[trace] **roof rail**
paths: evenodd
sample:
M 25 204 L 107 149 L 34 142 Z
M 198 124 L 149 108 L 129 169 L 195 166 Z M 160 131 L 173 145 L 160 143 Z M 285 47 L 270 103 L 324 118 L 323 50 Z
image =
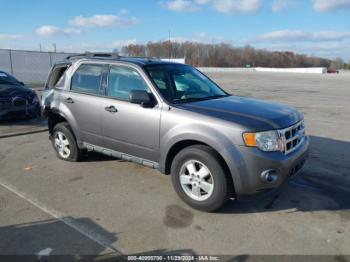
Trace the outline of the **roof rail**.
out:
M 85 58 L 83 57 L 90 58 L 107 58 L 118 59 L 121 57 L 116 53 L 98 53 L 86 52 L 84 53 L 71 55 L 66 57 L 66 59 L 79 58 Z
M 160 59 L 156 57 L 144 56 L 120 56 L 120 58 L 128 58 L 143 59 L 156 60 L 160 60 Z

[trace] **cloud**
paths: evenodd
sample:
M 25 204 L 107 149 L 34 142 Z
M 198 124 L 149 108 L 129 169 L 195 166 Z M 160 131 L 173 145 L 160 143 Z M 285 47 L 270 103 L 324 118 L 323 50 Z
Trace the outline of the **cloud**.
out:
M 199 10 L 199 6 L 195 3 L 201 4 L 205 3 L 205 0 L 198 0 L 194 2 L 195 1 L 189 0 L 173 0 L 164 2 L 163 1 L 163 5 L 168 9 L 172 11 L 179 12 L 194 12 Z
M 350 0 L 312 0 L 313 2 L 313 9 L 319 12 L 323 12 L 337 10 L 346 8 L 350 8 Z
M 17 40 L 23 38 L 23 35 L 13 34 L 0 34 L 0 41 L 6 41 Z
M 170 10 L 178 12 L 192 12 L 199 11 L 202 6 L 208 5 L 215 10 L 222 13 L 249 13 L 254 12 L 260 9 L 261 5 L 261 0 L 171 0 L 169 1 L 161 2 L 161 4 Z
M 49 25 L 45 25 L 36 29 L 36 33 L 41 36 L 53 36 L 64 35 L 68 35 L 77 34 L 81 32 L 79 29 L 73 28 L 67 28 L 63 29 L 59 27 Z
M 272 11 L 275 12 L 281 12 L 288 9 L 293 8 L 296 4 L 295 0 L 274 0 L 272 3 Z
M 102 15 L 99 14 L 88 17 L 85 17 L 81 15 L 74 18 L 73 20 L 69 21 L 70 24 L 77 27 L 120 27 L 118 28 L 131 26 L 139 23 L 139 19 L 135 18 L 127 18 L 119 16 L 113 15 Z
M 59 34 L 61 31 L 61 29 L 59 27 L 46 25 L 47 26 L 42 26 L 36 29 L 36 33 L 39 35 L 44 36 L 51 36 Z
M 137 44 L 137 40 L 135 39 L 129 39 L 127 40 L 117 40 L 112 43 L 112 47 L 114 48 L 118 48 L 118 49 L 124 46 L 127 46 L 133 44 L 131 45 L 135 45 Z
M 110 52 L 115 49 L 119 49 L 124 46 L 127 45 L 132 44 L 136 44 L 138 43 L 136 39 L 127 39 L 123 40 L 118 40 L 107 43 L 87 42 L 75 43 L 70 45 L 60 46 L 60 50 L 67 52 L 77 53 L 78 52 Z
M 224 13 L 249 13 L 254 12 L 260 9 L 261 5 L 261 1 L 259 0 L 213 0 L 213 7 L 218 11 Z
M 67 29 L 63 29 L 63 33 L 66 34 L 76 34 L 81 33 L 81 30 L 74 28 L 65 28 Z
M 346 32 L 340 31 L 329 31 L 309 32 L 305 32 L 301 30 L 282 30 L 276 31 L 266 33 L 262 35 L 258 36 L 257 41 L 284 42 L 314 42 L 335 41 L 342 41 L 346 39 L 350 38 L 350 31 Z
M 173 37 L 170 39 L 172 42 L 184 43 L 185 42 L 194 42 L 206 44 L 211 44 L 226 43 L 230 43 L 231 41 L 221 36 L 212 36 L 205 32 L 197 32 L 199 33 L 195 33 L 192 37 L 185 37 L 181 36 Z M 162 39 L 162 41 L 168 41 L 168 39 Z
M 213 0 L 194 0 L 194 2 L 201 5 L 206 4 L 212 1 Z
M 296 53 L 322 57 L 333 59 L 337 57 L 341 57 L 347 61 L 350 59 L 350 46 L 348 43 L 338 42 L 332 42 L 325 45 L 322 43 L 309 42 L 307 43 L 268 43 L 269 44 L 262 42 L 252 45 L 257 48 L 264 49 L 271 51 L 291 51 Z
M 345 59 L 350 59 L 350 31 L 326 31 L 308 32 L 301 30 L 281 30 L 266 33 L 259 36 L 254 40 L 249 43 L 250 44 L 257 48 L 263 48 L 272 51 L 284 51 L 288 50 L 293 52 L 330 58 L 341 57 Z
M 121 9 L 119 12 L 120 15 L 128 15 L 129 13 L 130 12 L 126 9 Z

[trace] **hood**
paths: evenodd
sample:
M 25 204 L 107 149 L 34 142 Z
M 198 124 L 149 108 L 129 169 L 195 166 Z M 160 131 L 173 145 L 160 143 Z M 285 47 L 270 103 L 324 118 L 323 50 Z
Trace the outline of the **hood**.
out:
M 261 131 L 288 127 L 303 119 L 303 115 L 296 109 L 288 106 L 278 104 L 255 99 L 233 96 L 229 96 L 222 98 L 195 102 L 183 104 L 178 104 L 178 107 L 183 109 L 213 117 L 228 121 L 245 127 L 252 131 Z
M 31 96 L 35 93 L 32 90 L 24 86 L 16 85 L 0 85 L 0 98 L 4 98 L 2 99 L 8 98 L 12 98 L 17 96 L 22 97 L 26 97 Z

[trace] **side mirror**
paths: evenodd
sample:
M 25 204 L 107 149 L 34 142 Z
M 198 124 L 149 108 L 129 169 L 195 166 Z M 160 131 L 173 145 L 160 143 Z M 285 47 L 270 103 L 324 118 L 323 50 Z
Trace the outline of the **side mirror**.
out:
M 136 104 L 140 104 L 143 107 L 151 107 L 154 105 L 154 101 L 151 96 L 147 91 L 141 90 L 132 90 L 130 93 L 130 103 Z

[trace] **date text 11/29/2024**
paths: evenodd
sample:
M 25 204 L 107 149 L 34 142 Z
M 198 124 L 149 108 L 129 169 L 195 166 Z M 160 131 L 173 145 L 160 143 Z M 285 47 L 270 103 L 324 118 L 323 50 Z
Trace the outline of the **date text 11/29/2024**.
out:
M 161 256 L 163 255 L 156 256 L 158 255 L 151 256 L 143 255 L 145 256 L 139 255 L 141 256 L 127 256 L 127 260 L 130 261 L 220 261 L 220 259 L 218 256 L 200 255 L 167 255 Z

